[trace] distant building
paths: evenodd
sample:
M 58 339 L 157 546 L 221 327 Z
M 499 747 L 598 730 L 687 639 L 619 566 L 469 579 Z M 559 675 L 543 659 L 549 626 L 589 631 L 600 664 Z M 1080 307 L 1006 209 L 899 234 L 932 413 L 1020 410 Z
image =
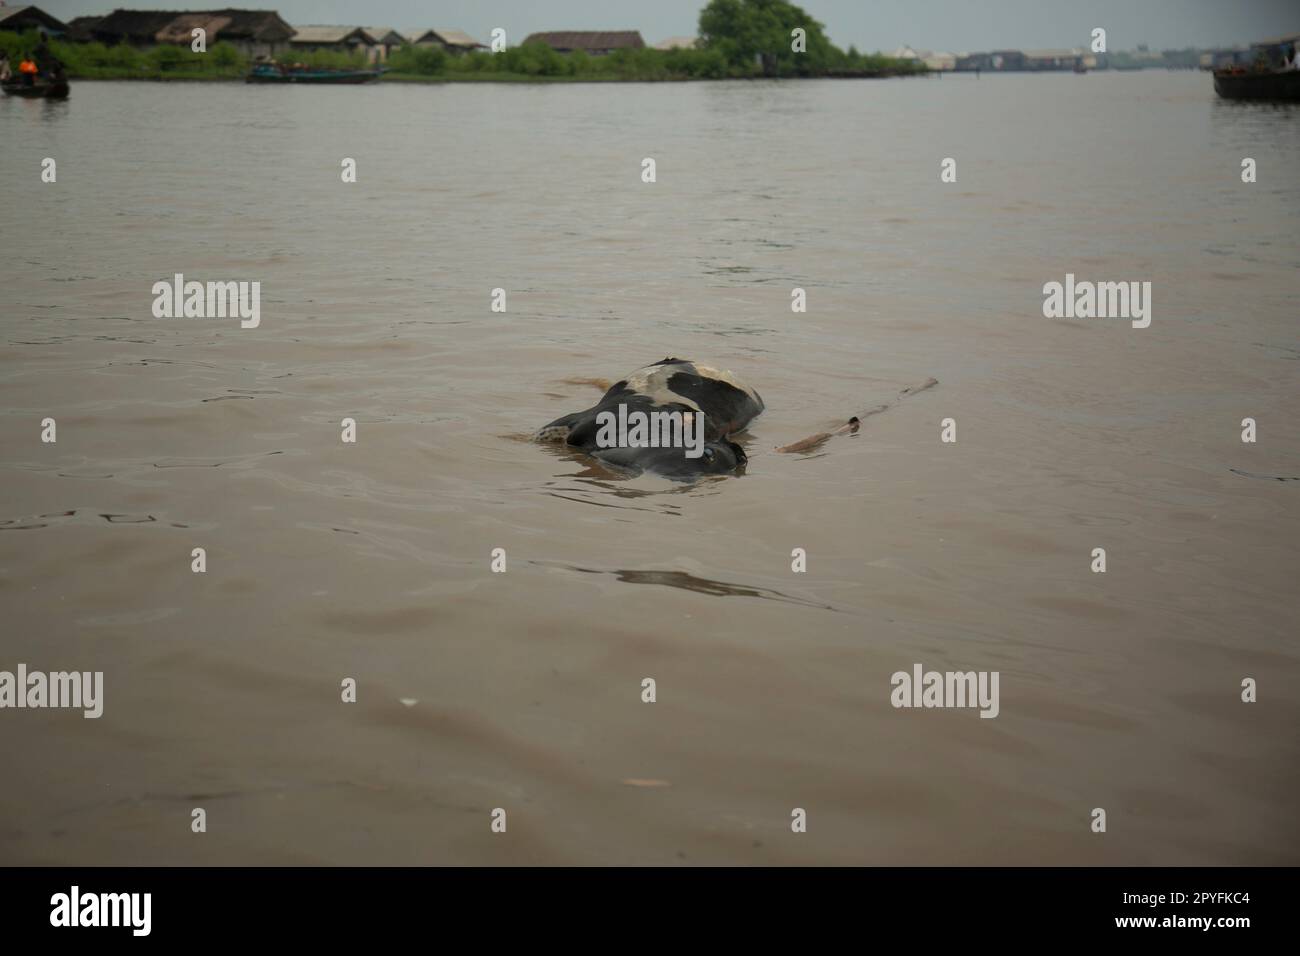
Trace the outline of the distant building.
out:
M 991 60 L 991 55 L 987 53 L 970 53 L 956 55 L 955 71 L 967 71 L 988 70 L 992 69 Z
M 415 46 L 436 46 L 452 54 L 461 54 L 478 50 L 486 50 L 488 47 L 462 31 L 450 29 L 422 29 L 407 32 L 404 37 Z
M 654 48 L 658 50 L 665 51 L 677 49 L 693 49 L 697 48 L 699 41 L 697 37 L 681 36 L 677 36 L 668 38 L 655 44 Z
M 0 7 L 0 30 L 22 33 L 28 30 L 44 30 L 49 36 L 61 36 L 67 33 L 69 29 L 68 25 L 35 6 Z
M 925 65 L 927 69 L 939 71 L 950 71 L 957 68 L 957 55 L 949 53 L 915 49 L 908 45 L 897 48 L 888 55 L 892 58 Z
M 289 50 L 294 51 L 304 51 L 327 50 L 346 53 L 361 52 L 370 60 L 372 50 L 378 43 L 361 27 L 326 25 L 304 25 L 294 27 L 295 32 L 289 42 Z
M 569 31 L 565 32 L 545 32 L 530 34 L 523 43 L 545 43 L 558 52 L 567 53 L 581 51 L 591 55 L 605 55 L 621 49 L 645 49 L 645 42 L 638 31 Z
M 921 61 L 929 70 L 938 71 L 955 71 L 957 62 L 957 55 L 944 52 L 933 52 L 922 57 Z
M 996 71 L 1017 71 L 1025 69 L 1025 54 L 1018 50 L 999 50 L 989 53 L 989 69 Z
M 209 49 L 217 42 L 228 42 L 248 57 L 272 56 L 286 48 L 294 30 L 273 11 L 227 10 L 183 13 L 178 15 L 159 30 L 154 38 L 157 43 L 189 46 L 193 40 L 193 30 L 202 28 L 205 32 L 205 43 Z
M 376 42 L 371 51 L 371 62 L 381 62 L 386 60 L 393 50 L 407 42 L 403 35 L 391 27 L 383 27 L 369 26 L 364 28 L 365 32 Z
M 997 49 L 990 53 L 960 53 L 953 57 L 953 70 L 988 70 L 993 73 L 1016 73 L 1022 70 L 1069 70 L 1083 60 L 1083 49 L 1037 49 L 1028 53 L 1014 49 Z
M 1042 50 L 1028 50 L 1023 53 L 1023 69 L 1036 71 L 1069 70 L 1082 66 L 1083 51 L 1079 49 L 1044 49 Z

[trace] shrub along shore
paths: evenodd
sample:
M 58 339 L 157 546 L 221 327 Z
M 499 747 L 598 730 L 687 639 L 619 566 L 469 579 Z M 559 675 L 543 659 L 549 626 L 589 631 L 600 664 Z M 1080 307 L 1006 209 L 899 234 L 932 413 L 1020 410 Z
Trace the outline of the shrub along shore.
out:
M 479 52 L 450 56 L 438 48 L 406 46 L 394 50 L 385 65 L 384 81 L 429 82 L 635 82 L 731 79 L 819 77 L 861 78 L 911 75 L 926 72 L 920 64 L 830 47 L 812 55 L 776 58 L 764 62 L 758 57 L 739 58 L 723 45 L 702 49 L 659 50 L 650 48 L 620 50 L 604 56 L 590 56 L 582 52 L 562 55 L 545 44 L 535 43 L 510 48 L 498 54 Z M 230 43 L 217 42 L 204 53 L 193 53 L 188 46 L 160 45 L 145 51 L 124 44 L 110 47 L 98 43 L 74 43 L 51 39 L 47 45 L 73 79 L 186 80 L 243 80 L 252 63 Z M 327 69 L 369 69 L 364 55 L 330 51 L 296 52 L 280 58 L 280 62 Z M 14 65 L 38 43 L 35 32 L 20 34 L 0 31 L 0 48 Z

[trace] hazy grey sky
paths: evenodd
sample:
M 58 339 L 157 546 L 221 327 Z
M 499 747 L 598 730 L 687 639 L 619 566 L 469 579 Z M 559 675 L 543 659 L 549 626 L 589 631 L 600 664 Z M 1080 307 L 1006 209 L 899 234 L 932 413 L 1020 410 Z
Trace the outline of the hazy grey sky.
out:
M 800 6 L 825 25 L 833 43 L 865 50 L 889 50 L 906 43 L 918 48 L 956 52 L 994 49 L 1086 46 L 1092 27 L 1106 27 L 1109 49 L 1130 49 L 1143 42 L 1154 49 L 1238 43 L 1300 31 L 1300 0 L 804 0 Z M 251 0 L 249 7 L 276 9 L 290 24 L 347 24 L 460 28 L 486 42 L 492 27 L 503 26 L 512 45 L 533 31 L 572 29 L 638 29 L 649 44 L 673 35 L 693 35 L 704 0 L 277 0 Z M 169 0 L 42 0 L 36 4 L 62 20 L 85 14 L 103 14 L 118 6 L 185 10 L 220 8 L 222 0 L 207 3 Z

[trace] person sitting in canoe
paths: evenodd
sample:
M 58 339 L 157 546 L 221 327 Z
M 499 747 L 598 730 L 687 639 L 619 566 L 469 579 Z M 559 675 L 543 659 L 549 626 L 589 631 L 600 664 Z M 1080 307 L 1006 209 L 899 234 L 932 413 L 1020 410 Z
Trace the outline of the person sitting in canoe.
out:
M 38 74 L 55 77 L 62 71 L 63 65 L 59 59 L 53 54 L 48 45 L 48 35 L 42 30 L 39 34 L 39 41 L 31 57 L 37 68 Z
M 29 57 L 24 57 L 19 66 L 19 72 L 22 84 L 26 86 L 34 86 L 38 70 L 36 63 Z
M 12 72 L 9 60 L 7 54 L 0 52 L 0 83 L 6 83 L 11 81 L 12 77 Z

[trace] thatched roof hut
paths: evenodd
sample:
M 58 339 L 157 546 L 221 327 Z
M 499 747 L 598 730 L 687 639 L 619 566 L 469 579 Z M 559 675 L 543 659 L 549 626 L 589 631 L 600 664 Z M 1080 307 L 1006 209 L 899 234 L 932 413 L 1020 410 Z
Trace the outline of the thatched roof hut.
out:
M 192 40 L 192 31 L 197 28 L 205 29 L 207 44 L 226 41 L 248 51 L 268 52 L 285 43 L 293 33 L 293 29 L 275 11 L 226 8 L 206 11 L 147 11 L 118 9 L 85 28 L 86 38 L 98 40 L 107 44 L 126 43 L 139 46 L 149 46 L 160 43 L 171 44 L 189 44 Z
M 203 29 L 209 41 L 215 42 L 219 31 L 230 24 L 230 17 L 206 12 L 198 12 L 179 15 L 162 27 L 155 35 L 155 40 L 160 43 L 175 44 L 191 44 L 194 29 Z
M 13 7 L 0 7 L 0 30 L 22 33 L 30 29 L 44 30 L 50 36 L 58 36 L 67 33 L 69 26 L 36 6 L 26 5 Z
M 634 31 L 576 31 L 542 32 L 531 34 L 525 39 L 525 43 L 546 43 L 558 52 L 567 53 L 581 51 L 594 55 L 602 55 L 621 49 L 640 49 L 646 46 L 638 30 Z
M 439 28 L 437 29 L 419 29 L 406 32 L 406 39 L 411 43 L 418 46 L 439 46 L 451 53 L 460 53 L 480 49 L 487 49 L 487 46 L 460 30 Z
M 386 46 L 399 46 L 406 42 L 406 38 L 398 31 L 391 27 L 383 26 L 365 26 L 364 30 L 378 44 Z
M 346 52 L 361 49 L 368 50 L 376 45 L 376 40 L 361 27 L 333 25 L 304 25 L 294 27 L 295 33 L 290 40 L 290 48 L 313 49 L 333 49 Z
M 273 10 L 251 10 L 227 8 L 194 15 L 224 19 L 229 21 L 217 29 L 216 39 L 247 43 L 283 44 L 293 36 L 293 28 Z M 208 29 L 209 43 L 213 38 L 213 31 Z
M 142 10 L 117 9 L 102 18 L 91 29 L 92 38 L 108 44 L 126 43 L 139 46 L 154 45 L 156 36 L 169 22 L 182 15 L 182 11 Z
M 93 29 L 105 18 L 102 16 L 81 16 L 68 21 L 67 39 L 77 42 L 90 42 L 94 40 Z
M 372 61 L 377 62 L 385 61 L 391 52 L 407 42 L 404 36 L 398 31 L 391 27 L 383 26 L 365 26 L 364 31 L 374 40 L 376 45 L 372 48 L 370 57 Z

